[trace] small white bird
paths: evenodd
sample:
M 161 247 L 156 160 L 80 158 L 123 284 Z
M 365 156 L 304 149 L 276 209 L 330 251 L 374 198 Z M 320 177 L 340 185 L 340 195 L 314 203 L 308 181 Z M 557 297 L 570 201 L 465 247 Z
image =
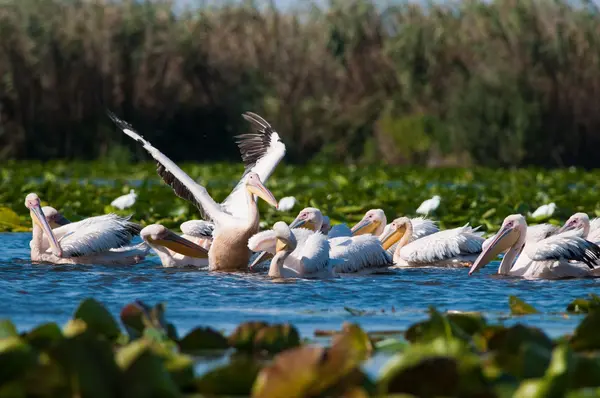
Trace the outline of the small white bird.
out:
M 289 197 L 284 197 L 279 200 L 278 209 L 278 210 L 283 212 L 292 210 L 296 203 L 296 198 L 292 196 L 287 196 Z
M 541 206 L 536 209 L 531 215 L 532 218 L 537 219 L 547 218 L 552 216 L 556 209 L 556 205 L 553 201 L 552 203 L 544 205 Z
M 434 212 L 439 206 L 441 201 L 441 197 L 435 194 L 432 198 L 428 199 L 421 203 L 421 204 L 416 211 L 417 214 L 427 215 L 430 213 Z
M 131 189 L 129 193 L 121 196 L 115 199 L 111 202 L 111 206 L 112 206 L 121 210 L 123 210 L 132 206 L 136 203 L 137 195 L 133 189 Z

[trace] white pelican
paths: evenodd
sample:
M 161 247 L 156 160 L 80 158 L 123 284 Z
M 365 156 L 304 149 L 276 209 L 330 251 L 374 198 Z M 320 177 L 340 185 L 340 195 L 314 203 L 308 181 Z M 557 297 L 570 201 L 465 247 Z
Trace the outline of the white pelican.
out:
M 417 208 L 416 212 L 417 214 L 428 215 L 436 210 L 439 206 L 441 201 L 441 197 L 437 195 L 434 195 L 433 197 L 422 202 L 420 206 Z
M 32 239 L 30 243 L 32 261 L 48 262 L 58 264 L 93 264 L 128 265 L 137 263 L 143 260 L 147 252 L 146 244 L 124 247 L 139 231 L 139 226 L 113 214 L 89 218 L 78 222 L 68 224 L 52 229 L 42 210 L 39 197 L 34 193 L 29 193 L 25 200 L 25 206 L 29 209 L 33 224 Z M 50 213 L 54 212 L 59 214 L 55 209 L 47 207 Z
M 395 266 L 406 267 L 436 266 L 441 267 L 462 267 L 470 265 L 481 251 L 481 247 L 484 240 L 481 236 L 482 232 L 479 232 L 467 225 L 457 228 L 440 231 L 413 241 L 412 223 L 408 217 L 401 217 L 392 222 L 386 235 L 381 237 L 382 245 L 386 249 L 398 242 L 397 246 L 394 252 L 393 259 Z
M 164 267 L 190 266 L 199 267 L 208 267 L 208 250 L 185 238 L 174 233 L 162 225 L 156 224 L 152 224 L 142 229 L 140 235 L 145 242 L 154 250 L 159 257 Z
M 383 248 L 380 241 L 374 236 L 366 234 L 359 236 L 347 236 L 329 237 L 330 249 L 330 258 L 336 261 L 334 267 L 335 273 L 352 273 L 367 274 L 387 270 L 391 264 L 391 256 Z M 319 209 L 313 208 L 305 208 L 299 214 L 295 220 L 290 225 L 294 227 L 302 227 L 317 231 L 321 230 L 323 221 L 323 216 Z
M 559 229 L 558 234 L 567 231 L 576 230 L 581 232 L 581 236 L 587 240 L 597 244 L 600 243 L 600 218 L 595 218 L 590 221 L 589 216 L 585 213 L 576 213 L 569 218 L 563 226 Z
M 124 133 L 140 143 L 158 163 L 157 172 L 165 182 L 170 185 L 178 196 L 195 204 L 205 220 L 214 222 L 213 240 L 209 252 L 209 270 L 233 271 L 247 269 L 250 253 L 247 247 L 248 239 L 259 231 L 259 215 L 255 194 L 276 208 L 277 202 L 272 193 L 261 182 L 270 176 L 285 153 L 285 147 L 278 135 L 266 121 L 256 114 L 248 112 L 242 116 L 250 122 L 254 132 L 238 136 L 237 141 L 245 166 L 245 171 L 243 177 L 223 203 L 219 205 L 213 200 L 204 187 L 198 184 L 175 164 L 134 130 L 131 125 L 108 112 L 109 116 Z
M 531 215 L 532 218 L 537 219 L 548 218 L 552 216 L 556 209 L 556 205 L 553 201 L 552 203 L 543 205 L 537 208 Z
M 271 230 L 260 232 L 249 239 L 248 246 L 251 251 L 265 251 L 274 255 L 271 261 L 268 276 L 278 278 L 288 278 L 292 277 L 305 278 L 327 278 L 335 276 L 332 265 L 334 263 L 329 256 L 330 249 L 328 240 L 323 234 L 303 228 L 296 228 L 292 230 L 283 222 L 276 222 Z
M 593 277 L 600 276 L 600 270 L 592 265 L 600 259 L 600 247 L 578 236 L 576 231 L 569 231 L 550 236 L 545 239 L 535 242 L 528 240 L 526 235 L 528 230 L 525 218 L 519 213 L 506 217 L 500 229 L 490 244 L 479 256 L 470 269 L 469 276 L 491 261 L 502 251 L 507 251 L 499 266 L 498 275 L 516 276 L 527 279 L 556 279 Z
M 279 205 L 278 210 L 284 212 L 286 212 L 292 210 L 296 203 L 296 198 L 292 196 L 286 196 L 288 197 L 284 197 L 279 200 Z
M 526 238 L 527 242 L 538 242 L 549 237 L 550 236 L 555 234 L 558 232 L 559 228 L 551 224 L 543 223 L 545 224 L 539 224 L 527 227 L 527 231 Z M 494 239 L 496 235 L 492 235 L 485 240 L 482 245 L 482 250 L 485 250 L 491 243 Z
M 136 203 L 137 195 L 134 190 L 135 189 L 131 189 L 129 193 L 118 197 L 111 202 L 111 206 L 112 206 L 121 210 L 123 210 L 132 206 Z

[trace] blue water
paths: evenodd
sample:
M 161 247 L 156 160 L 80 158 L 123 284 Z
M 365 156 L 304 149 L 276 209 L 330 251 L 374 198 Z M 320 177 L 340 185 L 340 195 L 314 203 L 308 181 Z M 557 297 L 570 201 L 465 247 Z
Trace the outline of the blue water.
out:
M 282 283 L 273 282 L 265 275 L 211 273 L 203 270 L 162 268 L 159 259 L 153 256 L 133 267 L 32 265 L 29 259 L 30 233 L 0 233 L 0 318 L 10 318 L 22 331 L 42 322 L 54 321 L 63 324 L 70 318 L 78 303 L 84 298 L 92 297 L 103 303 L 117 316 L 122 306 L 138 298 L 150 304 L 166 301 L 168 319 L 175 324 L 181 335 L 197 325 L 208 325 L 230 333 L 241 321 L 264 320 L 270 322 L 292 322 L 304 337 L 313 337 L 316 329 L 328 330 L 339 329 L 344 321 L 358 322 L 368 331 L 405 329 L 416 321 L 426 318 L 428 305 L 443 310 L 482 311 L 488 318 L 510 323 L 523 322 L 541 327 L 552 337 L 571 332 L 580 320 L 579 316 L 566 316 L 562 313 L 572 298 L 581 297 L 600 289 L 600 280 L 528 281 L 494 276 L 497 265 L 491 264 L 476 275 L 468 278 L 467 269 L 413 269 L 399 270 L 390 275 L 344 277 L 329 281 L 298 280 Z M 509 318 L 508 296 L 512 294 L 517 295 L 537 308 L 544 314 Z M 344 307 L 374 312 L 354 317 Z

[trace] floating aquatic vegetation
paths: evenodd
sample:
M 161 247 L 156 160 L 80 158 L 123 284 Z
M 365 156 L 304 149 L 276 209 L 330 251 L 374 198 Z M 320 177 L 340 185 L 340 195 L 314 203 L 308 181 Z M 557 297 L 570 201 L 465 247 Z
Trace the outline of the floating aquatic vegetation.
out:
M 340 330 L 331 334 L 331 342 L 324 346 L 301 340 L 297 330 L 290 324 L 244 323 L 228 336 L 207 326 L 199 326 L 180 338 L 174 326 L 166 321 L 165 305 L 150 306 L 139 301 L 126 305 L 119 315 L 125 331 L 103 305 L 91 298 L 81 303 L 63 329 L 52 322 L 20 333 L 9 320 L 0 321 L 0 396 L 73 397 L 147 397 L 242 396 L 265 397 L 383 397 L 395 394 L 425 397 L 443 396 L 498 397 L 594 396 L 600 389 L 600 311 L 590 310 L 572 335 L 553 340 L 539 329 L 520 324 L 509 326 L 490 324 L 480 313 L 440 312 L 431 307 L 428 319 L 411 326 L 401 338 L 390 337 L 375 343 L 373 336 L 356 324 L 345 323 Z M 387 361 L 375 378 L 363 372 L 362 365 L 375 354 L 387 356 Z M 215 356 L 226 359 L 226 363 L 198 375 L 194 364 Z
M 383 168 L 375 166 L 337 168 L 318 165 L 300 166 L 280 165 L 266 183 L 276 197 L 294 196 L 297 200 L 297 209 L 308 206 L 318 207 L 330 217 L 333 224 L 344 222 L 350 224 L 358 221 L 370 208 L 382 208 L 390 220 L 401 215 L 414 215 L 420 203 L 434 195 L 439 195 L 443 198 L 434 218 L 444 228 L 461 226 L 468 222 L 490 232 L 496 231 L 507 214 L 532 212 L 543 203 L 537 194 L 543 190 L 558 207 L 549 222 L 556 224 L 578 211 L 585 211 L 592 217 L 600 216 L 600 201 L 596 186 L 600 172 L 591 172 L 564 170 L 542 171 L 536 170 L 451 169 Z M 110 165 L 96 163 L 32 162 L 6 162 L 0 175 L 0 231 L 22 231 L 31 229 L 31 221 L 22 201 L 28 192 L 37 192 L 46 205 L 53 205 L 72 221 L 109 212 L 133 216 L 133 220 L 142 224 L 161 223 L 170 228 L 177 228 L 182 222 L 199 217 L 197 210 L 189 203 L 176 197 L 170 188 L 159 179 L 153 163 L 143 163 L 120 169 Z M 219 201 L 225 199 L 244 171 L 241 164 L 183 164 L 182 169 L 198 182 L 205 185 L 212 196 Z M 262 221 L 268 226 L 279 220 L 290 223 L 295 216 L 294 212 L 281 212 L 259 203 Z M 116 196 L 128 193 L 133 187 L 138 195 L 136 202 L 131 208 L 119 210 L 109 205 Z

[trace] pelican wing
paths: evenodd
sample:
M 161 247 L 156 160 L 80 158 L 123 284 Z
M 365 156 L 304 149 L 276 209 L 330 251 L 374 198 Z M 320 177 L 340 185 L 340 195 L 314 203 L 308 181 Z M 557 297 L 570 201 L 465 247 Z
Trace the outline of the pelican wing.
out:
M 378 238 L 372 235 L 360 235 L 352 237 L 342 237 L 329 239 L 330 247 L 330 258 L 337 263 L 336 268 L 336 272 L 343 273 L 348 273 L 357 272 L 371 268 L 377 268 L 392 265 L 392 259 L 390 254 L 384 250 Z
M 248 248 L 254 252 L 267 252 L 275 255 L 277 237 L 275 232 L 271 229 L 269 230 L 261 231 L 250 238 L 248 242 Z M 298 248 L 308 240 L 310 236 L 315 234 L 315 232 L 311 230 L 303 228 L 295 228 L 291 230 L 296 239 Z
M 599 243 L 600 241 L 600 218 L 595 218 L 590 221 L 590 230 L 588 235 L 586 238 L 587 240 L 595 243 Z
M 128 218 L 121 217 L 115 214 L 108 214 L 100 216 L 93 217 L 66 225 L 55 229 L 53 231 L 59 240 L 63 253 L 63 257 L 76 257 L 85 256 L 96 253 L 106 252 L 112 249 L 120 248 L 130 243 L 134 236 L 140 233 L 140 226 L 134 223 L 130 222 Z
M 531 259 L 535 261 L 556 260 L 561 259 L 579 261 L 587 264 L 589 268 L 594 268 L 594 264 L 600 259 L 600 247 L 580 236 L 580 231 L 568 231 L 557 235 L 553 235 L 538 242 L 528 242 L 525 246 L 525 254 Z
M 331 265 L 329 259 L 330 245 L 328 240 L 324 235 L 319 232 L 314 232 L 301 244 L 291 254 L 291 256 L 297 256 L 302 262 L 305 274 L 317 274 L 327 270 Z
M 152 145 L 138 133 L 136 132 L 130 124 L 120 119 L 113 112 L 107 111 L 108 115 L 115 124 L 127 135 L 143 145 L 144 149 L 158 162 L 157 171 L 165 183 L 171 186 L 177 196 L 194 204 L 200 212 L 203 218 L 218 221 L 224 214 L 222 207 L 212 199 L 204 187 L 198 184 L 165 155 Z
M 527 227 L 527 231 L 526 240 L 528 242 L 538 242 L 547 238 L 552 235 L 553 235 L 557 232 L 559 228 L 551 224 L 544 223 L 546 224 L 540 224 Z
M 180 229 L 184 234 L 195 238 L 208 239 L 212 239 L 213 235 L 214 228 L 214 224 L 206 221 L 200 220 L 190 220 L 185 222 L 180 225 Z
M 411 263 L 433 263 L 466 254 L 475 254 L 481 252 L 484 240 L 481 236 L 482 233 L 472 228 L 468 224 L 462 227 L 441 231 L 424 237 L 410 243 L 401 249 L 400 253 L 400 257 L 404 260 Z
M 244 174 L 234 189 L 221 205 L 225 211 L 236 217 L 248 219 L 248 207 L 246 204 L 246 199 L 243 182 L 245 175 L 250 172 L 256 172 L 264 184 L 286 153 L 286 148 L 278 134 L 271 126 L 268 122 L 258 115 L 251 112 L 247 112 L 242 115 L 251 124 L 252 132 L 250 133 L 238 135 L 236 139 L 245 167 Z
M 434 233 L 439 232 L 439 228 L 433 220 L 428 219 L 424 217 L 415 217 L 410 220 L 413 228 L 413 239 L 418 239 L 423 237 Z

